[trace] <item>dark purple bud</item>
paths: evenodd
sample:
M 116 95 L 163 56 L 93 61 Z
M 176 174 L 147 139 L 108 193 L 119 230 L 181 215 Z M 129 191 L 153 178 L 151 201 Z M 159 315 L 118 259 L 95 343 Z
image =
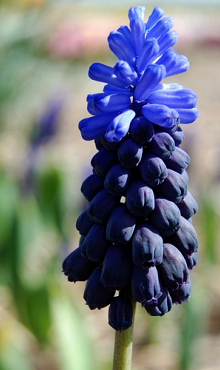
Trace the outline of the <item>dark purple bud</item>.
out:
M 157 269 L 155 266 L 147 267 L 144 269 L 138 266 L 134 265 L 133 264 L 131 283 L 133 297 L 136 301 L 141 303 L 143 307 L 144 306 L 154 304 L 158 304 L 158 300 L 162 295 L 162 288 Z
M 161 263 L 163 258 L 163 240 L 161 236 L 158 232 L 156 228 L 149 224 L 146 223 L 139 226 L 135 229 L 132 240 L 132 252 L 133 262 L 137 265 L 141 267 L 145 268 L 145 266 L 154 266 Z
M 187 255 L 183 254 L 187 264 L 188 268 L 191 270 L 197 265 L 198 259 L 198 254 L 199 253 L 195 252 L 193 254 L 189 256 L 190 255 Z
M 127 189 L 131 178 L 131 170 L 128 169 L 124 167 L 119 163 L 113 166 L 109 171 L 106 176 L 104 184 L 105 187 L 110 194 L 117 196 L 121 196 L 125 195 Z
M 135 142 L 132 138 L 126 138 L 121 144 L 118 150 L 118 158 L 121 163 L 124 167 L 129 168 L 129 169 L 137 167 L 141 160 L 143 151 L 143 147 Z
M 72 282 L 81 281 L 86 281 L 90 276 L 93 271 L 97 266 L 97 263 L 95 263 L 84 257 L 81 253 L 81 246 L 80 246 L 68 255 L 65 259 L 62 266 L 64 274 L 68 277 L 68 281 Z
M 127 244 L 130 240 L 133 234 L 136 224 L 136 218 L 130 213 L 125 205 L 121 204 L 121 205 L 116 207 L 112 212 L 106 227 L 106 235 L 107 239 L 113 243 L 118 243 Z
M 147 304 L 144 307 L 148 313 L 152 316 L 162 316 L 171 310 L 172 306 L 172 299 L 166 287 L 162 287 L 162 294 L 159 298 L 157 303 Z
M 153 190 L 144 183 L 143 181 L 139 180 L 134 180 L 129 186 L 126 195 L 126 204 L 130 212 L 137 217 L 145 217 L 154 209 L 155 205 L 155 199 Z
M 177 289 L 184 283 L 188 280 L 189 276 L 189 271 L 185 260 L 182 254 L 174 245 L 165 242 L 163 249 L 163 260 L 161 264 L 157 266 L 158 272 L 161 279 L 162 283 L 170 289 Z
M 86 210 L 84 210 L 80 215 L 77 220 L 76 223 L 76 228 L 79 232 L 81 235 L 86 236 L 91 227 L 94 225 L 94 221 L 89 217 Z
M 155 200 L 155 208 L 149 215 L 149 219 L 151 222 L 157 229 L 162 236 L 168 236 L 172 234 L 176 231 L 180 229 L 181 225 L 181 217 L 180 212 L 176 204 L 164 198 L 158 198 L 156 199 Z
M 175 150 L 168 159 L 164 160 L 165 163 L 168 168 L 173 170 L 181 174 L 183 173 L 183 172 L 188 166 L 190 162 L 190 157 L 185 151 L 178 147 L 176 147 Z
M 154 128 L 152 123 L 144 117 L 142 116 L 138 116 L 140 117 L 136 117 L 131 121 L 130 128 L 130 134 L 133 140 L 134 140 L 140 145 L 145 145 L 152 140 L 153 136 L 155 133 Z
M 194 198 L 189 191 L 188 191 L 185 197 L 177 205 L 180 210 L 182 216 L 187 219 L 191 218 L 198 210 L 198 204 Z
M 110 142 L 104 137 L 106 136 L 102 136 L 100 139 L 101 143 L 103 146 L 105 148 L 112 151 L 117 151 L 119 146 L 120 146 L 121 142 Z
M 94 155 L 91 161 L 91 164 L 97 174 L 102 177 L 105 177 L 110 168 L 117 162 L 117 153 L 113 152 L 104 148 L 102 149 Z
M 111 290 L 120 290 L 127 286 L 129 282 L 131 276 L 132 262 L 131 251 L 129 247 L 124 245 L 118 244 L 114 244 L 109 247 L 107 251 L 104 259 L 102 268 L 102 272 L 100 280 L 104 286 Z
M 99 262 L 99 263 L 103 262 L 105 255 L 106 252 L 110 244 L 108 240 L 107 242 L 106 235 L 106 225 L 94 224 L 89 231 L 82 245 L 82 255 L 86 257 L 95 262 Z
M 168 169 L 168 175 L 164 181 L 159 185 L 158 185 L 157 189 L 160 195 L 167 198 L 169 200 L 173 201 L 174 203 L 178 203 L 184 198 L 187 193 L 187 180 L 183 173 L 182 175 L 177 172 L 170 169 Z
M 163 160 L 153 154 L 147 153 L 145 153 L 142 157 L 139 167 L 140 174 L 142 179 L 147 185 L 152 187 L 156 186 L 160 184 L 164 181 L 168 174 L 167 168 Z
M 180 304 L 184 302 L 188 302 L 190 297 L 191 291 L 192 291 L 191 284 L 189 280 L 189 279 L 178 288 L 174 290 L 170 289 L 170 293 L 173 303 L 178 304 Z
M 131 301 L 127 297 L 120 295 L 118 296 L 113 298 L 111 302 L 109 307 L 108 322 L 111 327 L 120 332 L 129 328 L 132 324 L 133 310 Z
M 96 194 L 104 188 L 104 179 L 95 173 L 91 175 L 84 180 L 81 187 L 81 191 L 85 198 L 89 201 L 91 201 Z
M 179 127 L 178 128 L 175 132 L 171 133 L 170 134 L 170 135 L 173 139 L 175 143 L 176 147 L 179 147 L 182 143 L 185 137 L 184 131 Z
M 102 272 L 102 268 L 103 267 L 99 266 L 93 272 L 87 282 L 84 293 L 84 298 L 87 304 L 91 310 L 104 308 L 110 304 L 114 296 L 115 292 L 115 291 L 107 289 L 103 285 L 100 281 L 100 277 Z
M 157 132 L 153 137 L 152 141 L 148 144 L 147 148 L 148 148 L 150 152 L 158 156 L 163 159 L 168 159 L 171 155 L 175 149 L 175 143 L 173 138 L 168 133 L 164 132 Z
M 190 222 L 183 217 L 181 215 L 181 228 L 177 231 L 168 237 L 168 242 L 173 244 L 179 249 L 182 254 L 190 255 L 198 250 L 198 244 L 199 246 L 197 235 L 195 230 L 191 222 Z
M 98 151 L 104 148 L 104 147 L 101 141 L 101 138 L 98 138 L 94 140 L 95 146 Z
M 112 195 L 108 193 L 106 189 L 103 189 L 96 195 L 90 203 L 87 209 L 87 213 L 88 215 L 92 220 L 101 224 L 106 223 L 110 215 L 113 210 L 119 203 L 119 198 Z

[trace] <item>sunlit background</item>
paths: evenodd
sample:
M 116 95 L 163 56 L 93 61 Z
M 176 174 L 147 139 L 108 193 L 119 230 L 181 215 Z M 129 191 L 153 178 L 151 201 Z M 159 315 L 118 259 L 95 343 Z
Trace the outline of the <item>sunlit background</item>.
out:
M 155 5 L 161 5 L 174 19 L 179 41 L 176 48 L 180 54 L 186 54 L 192 64 L 189 72 L 171 79 L 198 93 L 200 116 L 195 123 L 184 128 L 186 135 L 182 148 L 190 154 L 192 161 L 189 167 L 189 188 L 199 203 L 200 209 L 194 220 L 200 243 L 199 265 L 191 272 L 193 291 L 190 303 L 173 307 L 172 311 L 161 318 L 150 317 L 142 308 L 138 307 L 135 321 L 133 370 L 220 370 L 220 364 L 220 160 L 220 1 L 166 1 L 156 2 L 106 1 L 0 0 L 0 258 L 0 370 L 110 370 L 113 350 L 114 330 L 108 326 L 108 309 L 90 311 L 83 300 L 84 283 L 68 283 L 62 272 L 62 262 L 69 252 L 76 248 L 79 238 L 75 228 L 75 221 L 85 204 L 80 191 L 80 184 L 90 172 L 90 159 L 96 152 L 94 144 L 82 141 L 78 128 L 78 121 L 89 116 L 86 110 L 86 96 L 90 93 L 101 92 L 102 85 L 88 79 L 87 73 L 90 63 L 97 61 L 112 65 L 117 61 L 108 48 L 106 40 L 109 32 L 128 22 L 127 13 L 129 5 L 146 5 L 146 20 Z

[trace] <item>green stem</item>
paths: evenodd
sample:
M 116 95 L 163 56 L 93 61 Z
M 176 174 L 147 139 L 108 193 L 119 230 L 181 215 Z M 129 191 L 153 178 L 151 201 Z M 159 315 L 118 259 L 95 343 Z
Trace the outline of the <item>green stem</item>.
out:
M 115 335 L 114 357 L 113 364 L 113 370 L 131 370 L 132 355 L 133 339 L 133 331 L 135 312 L 136 302 L 134 301 L 132 302 L 133 308 L 133 315 L 132 326 L 126 330 L 125 330 L 121 332 L 117 331 L 116 330 Z

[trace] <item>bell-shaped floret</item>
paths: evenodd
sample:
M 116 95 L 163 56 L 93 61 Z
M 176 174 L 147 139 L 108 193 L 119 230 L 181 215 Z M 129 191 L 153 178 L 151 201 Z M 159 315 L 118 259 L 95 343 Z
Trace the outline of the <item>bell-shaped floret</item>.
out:
M 180 229 L 181 225 L 181 217 L 179 209 L 176 204 L 164 198 L 158 198 L 156 199 L 155 200 L 155 208 L 149 215 L 149 219 L 163 237 L 168 236 L 172 234 L 176 231 Z
M 173 290 L 171 289 L 169 290 L 173 303 L 178 304 L 180 304 L 184 302 L 188 302 L 190 297 L 191 291 L 192 291 L 191 284 L 190 280 L 188 279 L 186 282 L 179 286 L 181 287 L 178 288 Z
M 159 299 L 162 295 L 162 286 L 159 277 L 158 272 L 155 266 L 148 267 L 147 265 L 144 269 L 136 265 L 133 265 L 131 281 L 131 285 L 133 297 L 137 302 L 139 302 L 144 306 L 153 304 L 157 304 Z
M 76 228 L 82 236 L 86 236 L 91 227 L 94 225 L 94 221 L 89 217 L 86 210 L 84 210 L 79 216 L 77 219 L 76 224 Z
M 97 63 L 94 63 L 90 66 L 88 74 L 91 79 L 97 81 L 107 83 L 116 86 L 120 88 L 126 88 L 128 84 L 126 83 L 128 82 L 118 79 L 118 77 L 114 74 L 114 70 L 113 68 L 101 63 L 95 62 Z
M 164 181 L 168 174 L 167 168 L 163 160 L 153 154 L 149 153 L 145 153 L 142 157 L 142 159 L 139 166 L 140 175 L 142 179 L 147 185 L 152 187 L 156 186 L 160 184 Z
M 130 128 L 130 134 L 133 140 L 137 142 L 140 145 L 145 145 L 151 141 L 155 133 L 153 124 L 143 116 L 138 116 L 140 117 L 136 117 L 131 121 Z
M 130 213 L 125 205 L 121 204 L 114 209 L 108 221 L 106 228 L 106 235 L 107 239 L 113 243 L 117 243 L 126 244 L 131 240 L 136 224 L 136 220 L 135 216 Z
M 94 270 L 97 266 L 97 264 L 81 255 L 81 246 L 78 247 L 78 248 L 73 251 L 67 256 L 63 262 L 63 266 L 62 264 L 64 274 L 68 277 L 68 281 L 72 282 L 81 281 L 86 281 L 90 276 Z
M 107 126 L 105 136 L 108 141 L 113 142 L 117 142 L 119 141 L 128 133 L 131 121 L 135 117 L 135 113 L 132 109 L 127 109 L 115 117 L 114 118 L 111 123 Z
M 190 255 L 185 255 L 184 253 L 184 257 L 186 261 L 188 267 L 191 271 L 197 264 L 198 260 L 198 254 L 197 252 L 193 252 L 195 253 L 191 253 L 193 254 L 189 256 Z
M 178 203 L 178 207 L 180 210 L 181 214 L 184 218 L 189 219 L 198 211 L 198 204 L 190 192 L 188 191 L 186 195 L 182 201 Z
M 124 167 L 119 163 L 117 163 L 110 169 L 106 176 L 104 184 L 105 187 L 110 194 L 117 196 L 124 196 L 129 185 L 131 177 L 131 170 L 128 169 Z
M 134 180 L 129 186 L 126 195 L 126 203 L 127 207 L 131 213 L 137 217 L 147 217 L 148 214 L 154 209 L 155 205 L 155 199 L 153 190 L 144 183 L 143 181 L 139 180 Z
M 123 60 L 127 62 L 131 67 L 135 66 L 136 57 L 135 50 L 133 42 L 131 42 L 130 38 L 128 38 L 121 32 L 120 28 L 116 31 L 112 31 L 109 36 L 108 39 L 109 47 L 112 52 L 117 56 L 119 60 Z
M 167 49 L 157 61 L 156 64 L 162 64 L 165 66 L 166 70 L 166 77 L 167 77 L 185 72 L 189 69 L 190 66 L 188 58 L 182 55 L 179 55 L 174 49 L 170 48 L 171 49 Z
M 109 305 L 114 297 L 115 291 L 109 289 L 104 287 L 102 283 L 100 281 L 102 270 L 101 266 L 98 266 L 93 272 L 87 282 L 84 293 L 84 298 L 87 304 L 91 310 L 96 309 L 100 309 L 105 307 Z
M 139 6 L 130 8 L 128 15 L 128 16 L 130 20 L 130 26 L 133 38 L 136 54 L 137 55 L 139 55 L 142 49 L 144 41 L 145 35 L 145 30 L 144 17 L 145 7 Z
M 170 169 L 167 169 L 168 173 L 168 175 L 162 183 L 157 187 L 158 193 L 169 200 L 173 201 L 174 203 L 178 203 L 184 198 L 187 193 L 187 179 L 182 175 L 177 172 Z
M 185 260 L 182 254 L 173 244 L 165 243 L 163 247 L 163 260 L 161 264 L 157 266 L 160 278 L 163 284 L 170 289 L 178 289 L 184 283 L 186 283 L 189 277 L 189 271 Z
M 175 143 L 171 135 L 165 132 L 157 132 L 154 136 L 151 142 L 148 144 L 147 149 L 153 154 L 159 157 L 164 160 L 168 159 L 174 151 L 175 149 Z
M 126 89 L 114 86 L 110 84 L 106 84 L 103 89 L 103 92 L 109 94 L 121 93 L 126 94 L 131 97 L 132 97 L 133 93 L 132 94 L 132 89 L 128 89 L 128 88 Z
M 179 113 L 174 109 L 162 104 L 147 104 L 142 107 L 142 113 L 147 119 L 156 124 L 160 126 L 169 128 L 174 126 L 179 118 Z
M 99 263 L 102 263 L 104 259 L 105 255 L 106 252 L 110 244 L 108 240 L 107 242 L 106 235 L 106 229 L 105 225 L 102 225 L 95 223 L 91 228 L 86 236 L 82 245 L 82 250 L 81 252 L 83 256 L 88 258 L 92 261 Z
M 199 114 L 198 109 L 196 108 L 188 109 L 180 108 L 176 108 L 177 111 L 179 115 L 180 121 L 180 123 L 185 124 L 189 124 L 193 122 L 198 118 Z
M 153 10 L 149 17 L 147 22 L 146 25 L 146 31 L 150 30 L 151 28 L 155 26 L 158 21 L 162 18 L 165 12 L 164 9 L 158 6 L 156 6 Z
M 174 23 L 173 18 L 171 17 L 164 17 L 158 21 L 153 28 L 151 28 L 147 34 L 147 38 L 153 38 L 153 37 L 157 39 L 162 36 L 162 35 L 166 33 L 173 27 Z
M 171 30 L 161 36 L 158 40 L 159 47 L 160 49 L 159 54 L 161 55 L 169 48 L 173 46 L 177 43 L 178 39 L 178 33 L 177 35 L 176 31 Z
M 130 300 L 130 299 L 123 295 L 119 295 L 119 296 L 114 297 L 109 307 L 108 320 L 109 325 L 116 330 L 120 332 L 127 329 L 132 325 L 133 311 L 132 304 Z
M 130 97 L 125 93 L 119 93 L 111 94 L 103 93 L 100 93 L 96 94 L 89 94 L 87 97 L 87 103 L 88 101 L 87 109 L 90 113 L 94 115 L 102 113 L 118 112 L 120 111 L 128 108 L 130 104 Z
M 120 198 L 112 195 L 108 193 L 106 189 L 103 189 L 94 197 L 87 208 L 87 213 L 92 220 L 101 224 L 106 223 L 111 213 L 116 206 L 118 206 Z
M 144 307 L 148 313 L 152 316 L 162 316 L 171 310 L 172 306 L 172 299 L 167 288 L 166 287 L 162 287 L 162 294 L 159 298 L 157 302 L 158 303 L 146 304 Z
M 104 188 L 104 180 L 102 176 L 101 178 L 98 174 L 94 173 L 95 174 L 92 174 L 84 180 L 81 186 L 81 191 L 85 198 L 89 201 L 91 201 L 96 194 Z
M 179 249 L 182 254 L 187 255 L 192 255 L 192 253 L 197 252 L 199 244 L 196 232 L 192 224 L 187 220 L 183 217 L 181 215 L 181 228 L 168 238 L 168 241 L 173 244 Z
M 117 243 L 111 245 L 108 249 L 105 256 L 103 263 L 101 276 L 100 280 L 104 286 L 111 290 L 121 290 L 129 284 L 131 274 L 132 264 L 131 252 L 129 246 L 122 245 Z
M 118 114 L 117 112 L 113 112 L 109 113 L 104 113 L 100 114 L 87 118 L 84 119 L 79 122 L 79 129 L 84 140 L 93 140 L 102 136 L 105 132 L 107 127 Z
M 135 72 L 135 70 L 131 68 L 129 64 L 125 61 L 121 60 L 119 60 L 114 67 L 114 72 L 117 77 L 122 80 L 127 82 L 130 85 L 135 85 L 137 81 L 137 72 Z
M 137 64 L 137 71 L 138 69 L 139 73 L 143 73 L 147 67 L 150 61 L 152 61 L 157 54 L 158 56 L 159 50 L 159 46 L 156 39 L 154 38 L 149 38 L 144 41 L 141 53 L 138 56 L 136 66 Z
M 166 77 L 169 77 L 174 75 L 179 74 L 186 72 L 190 68 L 190 64 L 188 58 L 186 56 L 182 55 L 178 55 L 178 60 L 175 66 L 173 66 L 173 68 L 168 69 L 167 72 Z
M 195 93 L 192 90 L 188 89 L 166 90 L 161 89 L 152 93 L 148 98 L 148 103 L 153 104 L 162 104 L 166 105 L 170 108 L 173 108 L 178 109 L 176 108 L 190 109 L 195 107 L 197 103 L 197 97 Z
M 105 177 L 111 167 L 116 163 L 117 163 L 117 153 L 113 151 L 111 151 L 105 148 L 102 149 L 98 151 L 93 157 L 91 161 L 91 164 L 97 174 L 102 177 Z
M 176 147 L 175 150 L 168 159 L 164 160 L 165 163 L 168 168 L 173 170 L 181 174 L 183 173 L 183 172 L 188 166 L 191 160 L 189 155 L 185 151 L 180 148 Z
M 178 147 L 181 145 L 185 137 L 184 131 L 179 127 L 178 127 L 176 131 L 172 133 L 170 133 L 170 135 L 173 139 L 175 143 L 175 146 Z
M 161 263 L 163 258 L 163 240 L 161 236 L 155 227 L 147 223 L 145 223 L 138 226 L 135 230 L 132 240 L 132 254 L 133 262 L 137 265 L 144 268 L 146 266 L 153 266 L 157 265 Z
M 136 86 L 134 92 L 134 99 L 138 101 L 142 101 L 146 100 L 155 88 L 161 81 L 164 78 L 166 74 L 166 70 L 164 66 L 162 65 L 150 64 L 146 69 L 144 73 L 139 81 Z
M 123 141 L 118 149 L 118 158 L 121 164 L 125 167 L 129 169 L 137 167 L 141 160 L 143 152 L 143 147 L 137 143 L 131 138 L 127 138 Z

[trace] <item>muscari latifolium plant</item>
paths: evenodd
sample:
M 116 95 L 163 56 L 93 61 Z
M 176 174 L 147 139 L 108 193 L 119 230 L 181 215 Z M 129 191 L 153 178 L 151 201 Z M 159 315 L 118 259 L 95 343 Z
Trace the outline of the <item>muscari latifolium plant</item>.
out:
M 91 94 L 87 96 L 88 112 L 93 116 L 80 120 L 79 127 L 84 140 L 94 140 L 97 150 L 91 161 L 93 174 L 84 180 L 81 191 L 88 202 L 86 210 L 81 213 L 76 222 L 76 227 L 80 234 L 79 247 L 67 256 L 63 263 L 63 270 L 69 281 L 87 281 L 83 297 L 90 309 L 100 309 L 109 305 L 109 323 L 116 331 L 116 346 L 120 347 L 120 336 L 127 332 L 132 325 L 135 302 L 139 302 L 150 315 L 161 316 L 170 311 L 173 305 L 188 301 L 191 293 L 191 286 L 189 272 L 197 263 L 198 239 L 191 220 L 199 207 L 188 189 L 188 176 L 186 170 L 190 160 L 189 155 L 179 147 L 185 138 L 180 124 L 190 124 L 198 117 L 196 93 L 176 83 L 165 83 L 164 78 L 185 72 L 189 69 L 189 61 L 184 55 L 180 55 L 172 47 L 177 43 L 178 35 L 173 29 L 173 18 L 164 16 L 164 10 L 160 7 L 155 7 L 147 22 L 144 22 L 145 7 L 137 6 L 130 9 L 128 13 L 130 27 L 122 26 L 116 31 L 111 32 L 108 38 L 109 48 L 119 58 L 114 68 L 100 63 L 93 63 L 89 70 L 89 78 L 105 83 L 102 93 Z M 115 360 L 115 369 L 127 369 L 130 365 L 123 365 Z M 123 345 L 118 351 L 123 352 Z

